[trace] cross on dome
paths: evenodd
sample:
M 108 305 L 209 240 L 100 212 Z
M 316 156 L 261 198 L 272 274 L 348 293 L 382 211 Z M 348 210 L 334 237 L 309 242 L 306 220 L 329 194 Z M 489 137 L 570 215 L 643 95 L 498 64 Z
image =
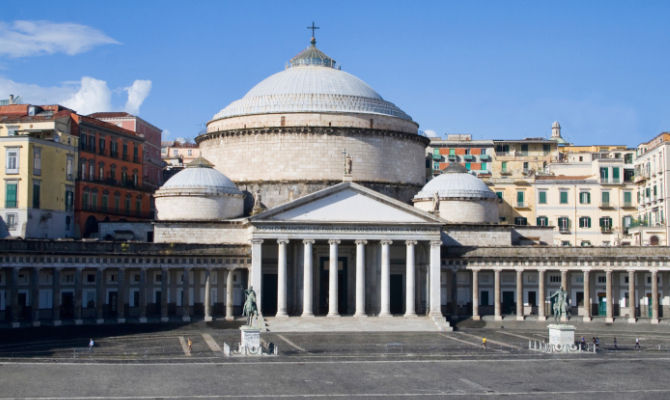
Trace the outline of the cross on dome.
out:
M 315 36 L 315 30 L 320 29 L 320 27 L 315 26 L 315 22 L 313 21 L 311 26 L 308 26 L 307 28 L 308 30 L 312 30 L 312 35 L 310 43 L 313 45 L 315 45 L 316 41 Z

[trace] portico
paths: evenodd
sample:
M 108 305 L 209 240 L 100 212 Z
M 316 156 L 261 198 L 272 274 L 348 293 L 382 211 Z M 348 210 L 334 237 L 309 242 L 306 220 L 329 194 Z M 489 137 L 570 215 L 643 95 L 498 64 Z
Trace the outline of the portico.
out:
M 266 317 L 323 316 L 333 318 L 341 316 L 370 317 L 389 317 L 395 315 L 414 317 L 418 314 L 441 316 L 440 303 L 440 228 L 444 222 L 431 214 L 424 212 L 351 182 L 344 182 L 253 217 L 251 282 L 256 290 L 261 313 Z

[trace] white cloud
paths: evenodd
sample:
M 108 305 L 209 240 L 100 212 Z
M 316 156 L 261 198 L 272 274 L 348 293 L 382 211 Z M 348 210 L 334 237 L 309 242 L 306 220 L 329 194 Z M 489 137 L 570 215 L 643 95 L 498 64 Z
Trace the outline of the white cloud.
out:
M 16 82 L 0 76 L 0 99 L 6 99 L 11 94 L 22 97 L 23 102 L 33 104 L 61 104 L 84 115 L 96 112 L 119 110 L 124 100 L 122 95 L 127 93 L 125 107 L 126 111 L 138 115 L 140 107 L 148 95 L 152 84 L 150 80 L 136 80 L 130 87 L 110 89 L 106 81 L 86 76 L 77 81 L 64 82 L 57 86 L 46 87 L 33 84 Z
M 424 133 L 427 137 L 431 138 L 435 138 L 439 137 L 439 136 L 436 131 L 435 131 L 431 129 L 426 129 L 425 131 L 424 129 Z
M 56 23 L 42 20 L 34 21 L 23 21 L 19 20 L 11 24 L 0 22 L 0 55 L 6 55 L 13 58 L 59 53 L 74 55 L 87 51 L 96 46 L 107 44 L 121 44 L 100 31 L 88 26 L 71 23 Z
M 140 110 L 140 107 L 146 98 L 149 94 L 153 83 L 149 80 L 135 80 L 131 86 L 123 89 L 128 93 L 128 98 L 125 107 L 125 111 L 131 114 L 138 115 Z
M 62 104 L 67 107 L 75 110 L 80 114 L 88 114 L 96 112 L 112 111 L 111 98 L 111 92 L 105 81 L 89 77 L 83 77 L 78 91 L 69 97 L 63 100 Z

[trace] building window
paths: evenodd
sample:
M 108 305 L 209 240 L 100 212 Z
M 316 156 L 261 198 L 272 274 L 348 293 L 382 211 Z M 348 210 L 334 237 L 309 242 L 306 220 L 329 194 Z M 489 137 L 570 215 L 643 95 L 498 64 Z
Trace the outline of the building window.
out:
M 526 174 L 529 172 L 529 163 L 527 162 L 523 162 L 523 173 Z
M 567 247 L 565 246 L 571 246 L 571 242 L 569 241 L 561 241 L 561 246 Z
M 566 191 L 560 191 L 560 204 L 568 204 L 568 192 Z
M 583 240 L 582 242 L 581 240 L 580 246 L 583 247 L 590 247 L 592 246 L 591 242 L 587 240 Z
M 17 194 L 18 182 L 6 182 L 5 187 L 6 188 L 5 193 L 5 208 L 17 208 Z
M 561 277 L 560 275 L 552 274 L 550 275 L 549 276 L 549 282 L 552 283 L 561 283 Z
M 570 229 L 570 222 L 569 218 L 565 217 L 559 217 L 558 219 L 558 223 L 559 231 L 562 232 L 568 232 Z
M 120 195 L 119 193 L 115 193 L 114 196 L 114 211 L 117 213 L 121 212 L 120 211 Z
M 65 194 L 65 207 L 66 211 L 72 211 L 73 209 L 73 205 L 74 193 L 72 189 L 71 188 L 67 188 Z
M 113 139 L 110 143 L 110 156 L 113 157 L 117 157 L 118 153 L 118 142 L 114 140 Z
M 141 208 L 142 202 L 141 198 L 137 197 L 135 201 L 136 213 L 138 216 L 141 215 Z
M 586 216 L 584 216 L 579 218 L 579 227 L 582 228 L 590 228 L 591 226 L 591 218 Z
M 613 181 L 614 183 L 618 183 L 620 178 L 620 169 L 617 167 L 613 167 L 612 170 L 612 175 Z
M 603 231 L 611 231 L 612 227 L 612 218 L 608 217 L 601 217 L 600 220 L 600 227 L 601 227 Z
M 81 205 L 83 210 L 87 210 L 89 207 L 89 193 L 87 189 L 85 189 L 82 194 L 82 203 Z
M 608 179 L 608 168 L 606 167 L 601 167 L 600 170 L 600 177 L 602 181 L 607 181 Z
M 518 191 L 517 194 L 517 206 L 519 207 L 523 207 L 524 205 L 524 192 L 522 191 Z
M 540 191 L 539 194 L 538 203 L 541 204 L 546 204 L 547 202 L 547 192 L 545 191 Z
M 528 154 L 528 144 L 522 144 L 521 147 L 521 156 L 527 156 Z
M 548 226 L 548 218 L 545 216 L 538 216 L 536 220 L 536 225 L 539 226 Z
M 72 179 L 73 181 L 73 170 L 74 160 L 72 155 L 67 155 L 66 164 L 66 179 L 71 181 Z
M 97 189 L 93 189 L 90 195 L 90 200 L 91 210 L 97 210 L 98 205 L 97 198 Z
M 624 203 L 624 207 L 630 207 L 632 204 L 632 193 L 629 191 L 625 191 L 623 194 Z
M 482 171 L 486 171 L 487 169 L 487 163 L 485 162 L 481 162 L 481 169 Z
M 82 159 L 80 161 L 80 179 L 82 180 L 86 180 L 87 167 L 86 166 L 86 160 Z
M 588 192 L 580 192 L 579 198 L 580 200 L 580 204 L 590 204 L 590 193 Z
M 115 164 L 112 164 L 110 167 L 110 176 L 109 178 L 112 184 L 116 183 L 115 182 L 116 171 L 116 167 Z
M 133 176 L 132 178 L 133 186 L 136 187 L 138 186 L 138 172 L 137 170 L 133 170 Z
M 11 231 L 16 229 L 17 227 L 17 214 L 13 213 L 9 213 L 7 214 L 6 215 L 6 221 L 7 229 Z
M 100 139 L 99 137 L 99 145 L 98 147 L 100 156 L 101 155 L 105 155 L 105 138 L 101 137 Z
M 470 162 L 466 162 L 465 165 L 466 170 L 469 171 L 471 170 L 471 164 Z
M 137 163 L 139 162 L 138 151 L 138 146 L 135 144 L 133 147 L 133 162 Z
M 131 212 L 131 199 L 130 195 L 127 195 L 125 199 L 125 208 L 126 214 L 130 214 Z
M 104 181 L 105 177 L 104 176 L 104 163 L 99 163 L 98 170 L 99 168 L 99 174 L 98 172 L 99 179 L 100 181 Z
M 122 145 L 122 158 L 123 160 L 127 160 L 128 158 L 128 144 L 124 142 Z
M 527 218 L 523 217 L 515 217 L 514 222 L 515 225 L 523 225 L 523 226 L 527 225 Z
M 507 172 L 507 162 L 505 161 L 504 160 L 501 164 L 501 168 L 502 172 Z
M 609 204 L 609 192 L 607 191 L 603 191 L 601 194 L 602 205 L 604 206 L 608 206 Z
M 19 174 L 19 148 L 6 148 L 6 174 Z
M 87 146 L 86 147 L 87 141 L 87 136 L 82 134 L 80 138 L 80 149 L 82 150 L 86 150 Z
M 41 187 L 40 181 L 34 180 L 33 182 L 32 203 L 32 207 L 38 209 L 40 208 L 40 185 Z
M 91 160 L 90 162 L 89 160 L 89 179 L 91 180 L 95 180 L 95 161 Z
M 127 181 L 127 169 L 125 167 L 122 169 L 121 178 L 121 183 L 122 185 L 126 185 Z
M 102 196 L 101 197 L 101 207 L 102 211 L 107 211 L 108 209 L 108 194 L 103 192 Z
M 33 147 L 33 174 L 36 175 L 41 175 L 41 148 L 37 147 Z
M 550 144 L 543 144 L 543 153 L 546 154 L 550 153 L 551 149 L 551 148 Z
M 7 125 L 8 135 L 9 136 L 16 136 L 18 135 L 18 131 L 20 127 L 21 126 L 15 125 L 9 125 L 8 127 Z

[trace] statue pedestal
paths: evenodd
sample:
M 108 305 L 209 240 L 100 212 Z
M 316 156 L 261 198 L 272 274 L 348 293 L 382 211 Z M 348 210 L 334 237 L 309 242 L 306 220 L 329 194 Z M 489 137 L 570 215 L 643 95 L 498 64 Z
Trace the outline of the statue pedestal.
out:
M 245 325 L 240 327 L 241 335 L 241 340 L 239 352 L 243 355 L 261 355 L 260 329 L 251 327 Z
M 574 346 L 575 340 L 575 327 L 571 325 L 563 324 L 548 324 L 549 334 L 549 344 L 557 349 L 570 348 Z

